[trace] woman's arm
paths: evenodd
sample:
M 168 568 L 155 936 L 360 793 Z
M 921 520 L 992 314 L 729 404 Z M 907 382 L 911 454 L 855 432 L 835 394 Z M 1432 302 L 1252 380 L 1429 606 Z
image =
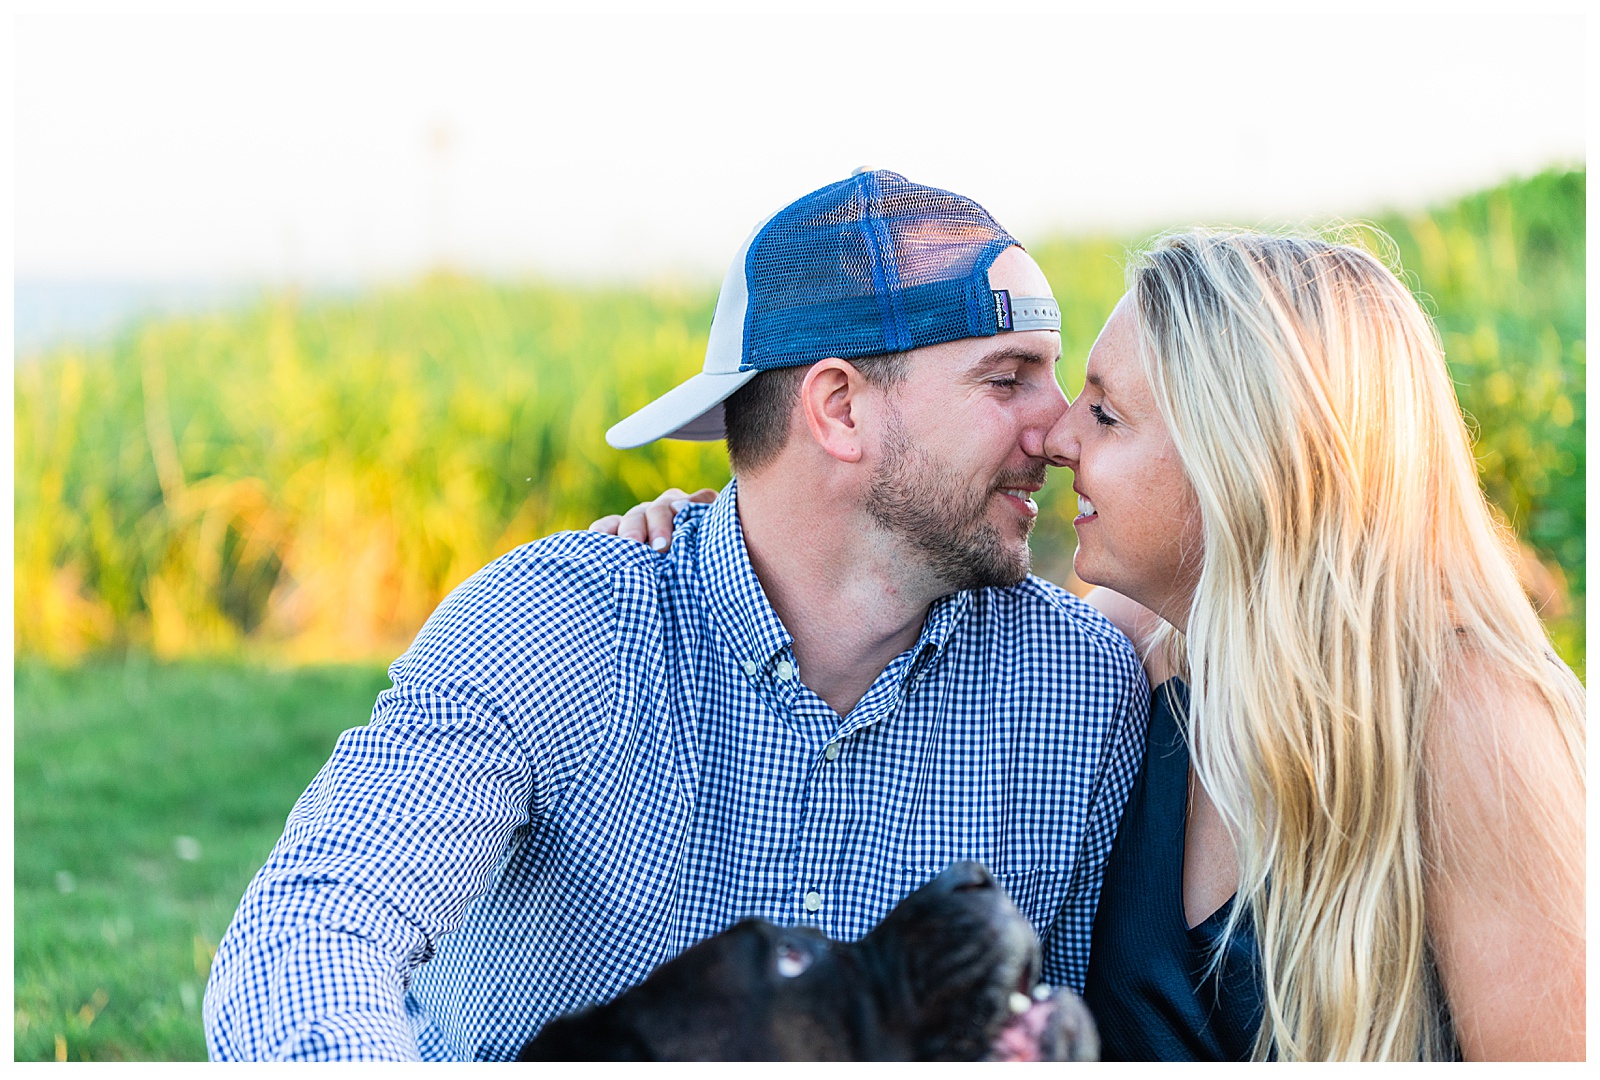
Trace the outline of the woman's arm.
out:
M 1424 763 L 1428 801 L 1426 912 L 1444 991 L 1463 1054 L 1470 1060 L 1582 1060 L 1585 1056 L 1584 781 L 1549 706 L 1533 687 L 1478 671 L 1453 678 L 1426 738 Z

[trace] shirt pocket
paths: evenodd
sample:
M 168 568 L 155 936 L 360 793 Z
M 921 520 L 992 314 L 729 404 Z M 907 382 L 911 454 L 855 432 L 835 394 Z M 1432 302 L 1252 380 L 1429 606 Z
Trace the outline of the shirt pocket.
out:
M 1012 869 L 1000 869 L 989 867 L 990 874 L 1028 920 L 1039 937 L 1043 938 L 1056 919 L 1067 898 L 1070 876 L 1066 870 L 1052 867 L 1031 867 Z M 902 867 L 900 897 L 907 896 L 934 878 L 946 868 L 948 864 L 937 867 Z

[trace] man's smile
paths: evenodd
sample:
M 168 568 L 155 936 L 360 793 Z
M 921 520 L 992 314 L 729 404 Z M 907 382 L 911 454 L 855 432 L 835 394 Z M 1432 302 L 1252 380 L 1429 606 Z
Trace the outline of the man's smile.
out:
M 1036 516 L 1038 512 L 1038 507 L 1032 496 L 1032 491 L 1038 489 L 1032 489 L 1016 487 L 1004 487 L 999 489 L 999 493 L 1016 502 L 1023 511 L 1030 516 Z

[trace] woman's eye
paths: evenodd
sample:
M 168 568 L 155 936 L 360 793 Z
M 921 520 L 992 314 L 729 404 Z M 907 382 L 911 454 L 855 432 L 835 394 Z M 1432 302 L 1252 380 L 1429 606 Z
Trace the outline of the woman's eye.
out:
M 1090 405 L 1089 410 L 1097 423 L 1103 426 L 1115 426 L 1116 420 L 1106 414 L 1100 405 Z
M 785 978 L 793 978 L 801 974 L 810 967 L 814 959 L 810 953 L 791 944 L 779 945 L 776 958 L 776 968 L 779 975 Z

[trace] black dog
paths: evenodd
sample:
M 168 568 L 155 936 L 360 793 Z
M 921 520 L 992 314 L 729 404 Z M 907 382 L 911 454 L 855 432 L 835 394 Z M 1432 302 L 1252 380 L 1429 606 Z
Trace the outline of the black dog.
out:
M 1038 989 L 1039 945 L 1030 925 L 982 866 L 967 861 L 952 866 L 899 904 L 873 931 L 856 943 L 835 942 L 808 928 L 785 929 L 751 918 L 693 946 L 608 1004 L 550 1020 L 518 1057 L 526 1060 L 1095 1060 L 1099 1041 L 1086 1008 L 1071 992 Z

